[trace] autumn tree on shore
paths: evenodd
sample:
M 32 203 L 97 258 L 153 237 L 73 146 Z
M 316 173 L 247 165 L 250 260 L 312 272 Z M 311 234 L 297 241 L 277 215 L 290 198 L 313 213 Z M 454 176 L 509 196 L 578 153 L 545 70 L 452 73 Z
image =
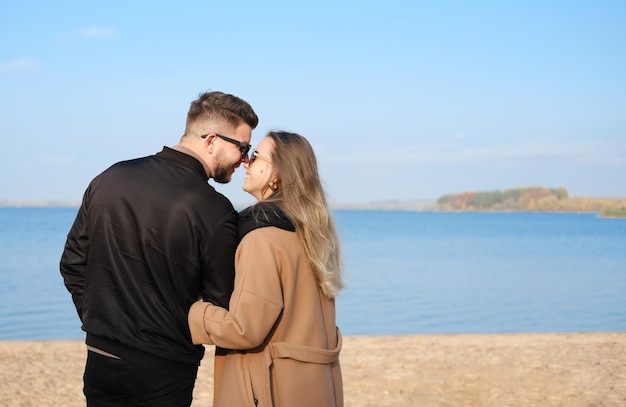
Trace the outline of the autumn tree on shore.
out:
M 546 212 L 621 212 L 626 211 L 626 198 L 604 198 L 570 197 L 566 188 L 527 187 L 481 192 L 463 192 L 458 194 L 441 196 L 437 201 L 436 209 L 444 211 L 511 211 Z

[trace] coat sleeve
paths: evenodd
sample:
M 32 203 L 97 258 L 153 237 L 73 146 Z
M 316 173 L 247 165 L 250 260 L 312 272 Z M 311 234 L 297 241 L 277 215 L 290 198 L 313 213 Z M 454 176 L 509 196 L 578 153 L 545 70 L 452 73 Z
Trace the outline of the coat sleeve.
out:
M 284 254 L 276 250 L 271 240 L 264 236 L 262 228 L 248 233 L 241 242 L 237 251 L 235 267 L 235 287 L 230 301 L 229 310 L 209 303 L 199 301 L 192 305 L 189 314 L 189 324 L 194 344 L 211 344 L 230 349 L 252 349 L 262 344 L 278 319 L 283 308 L 283 301 L 280 276 L 280 264 Z
M 79 317 L 82 322 L 82 308 L 83 296 L 89 246 L 89 240 L 87 230 L 87 203 L 89 192 L 89 187 L 84 195 L 83 200 L 73 224 L 67 236 L 66 242 L 60 262 L 60 271 L 67 289 L 70 293 Z

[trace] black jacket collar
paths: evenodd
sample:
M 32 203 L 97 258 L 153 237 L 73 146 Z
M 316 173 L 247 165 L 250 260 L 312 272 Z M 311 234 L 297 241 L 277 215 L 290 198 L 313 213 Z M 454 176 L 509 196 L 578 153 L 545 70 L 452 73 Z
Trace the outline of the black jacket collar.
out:
M 188 168 L 194 172 L 201 176 L 208 182 L 209 179 L 203 165 L 199 160 L 192 156 L 183 152 L 178 151 L 168 147 L 164 146 L 162 151 L 156 154 L 156 156 L 167 160 Z
M 295 227 L 280 208 L 274 204 L 260 202 L 241 211 L 239 215 L 239 240 L 241 240 L 246 234 L 255 229 L 263 227 L 274 226 L 287 231 L 295 232 Z

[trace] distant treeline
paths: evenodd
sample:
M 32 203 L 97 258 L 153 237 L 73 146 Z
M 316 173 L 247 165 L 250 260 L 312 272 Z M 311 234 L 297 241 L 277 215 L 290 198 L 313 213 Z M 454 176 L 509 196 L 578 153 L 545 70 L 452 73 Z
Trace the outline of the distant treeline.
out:
M 448 211 L 520 211 L 543 212 L 593 212 L 618 216 L 626 213 L 626 198 L 604 198 L 570 197 L 566 188 L 558 188 L 554 189 L 541 187 L 529 187 L 525 188 L 513 188 L 502 191 L 468 192 L 452 195 L 446 195 L 439 198 L 436 203 L 437 210 Z

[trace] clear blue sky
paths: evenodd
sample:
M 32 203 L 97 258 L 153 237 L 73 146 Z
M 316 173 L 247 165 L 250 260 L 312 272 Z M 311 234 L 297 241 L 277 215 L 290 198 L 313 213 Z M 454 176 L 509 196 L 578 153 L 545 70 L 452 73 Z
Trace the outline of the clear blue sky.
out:
M 531 186 L 566 187 L 573 196 L 626 197 L 626 1 L 316 1 L 305 4 L 293 1 L 3 1 L 0 7 L 0 200 L 79 201 L 88 181 L 116 161 L 152 154 L 177 143 L 183 132 L 188 104 L 202 91 L 210 89 L 236 94 L 252 104 L 260 118 L 253 145 L 270 130 L 283 129 L 306 135 L 315 148 L 330 201 L 343 203 L 391 200 L 435 199 L 443 194 Z M 241 189 L 244 173 L 242 166 L 228 186 L 215 185 L 236 203 L 253 201 Z

